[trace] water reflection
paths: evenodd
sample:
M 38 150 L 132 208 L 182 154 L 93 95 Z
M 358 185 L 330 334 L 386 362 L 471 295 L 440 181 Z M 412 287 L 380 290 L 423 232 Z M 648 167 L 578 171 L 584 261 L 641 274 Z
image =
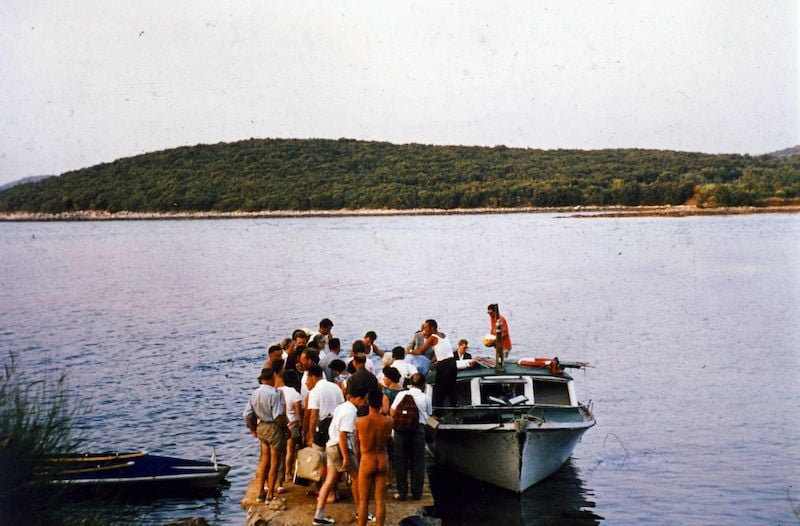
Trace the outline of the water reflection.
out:
M 434 514 L 441 518 L 444 526 L 495 524 L 532 526 L 561 525 L 587 526 L 600 524 L 603 518 L 594 513 L 595 504 L 591 499 L 593 494 L 585 485 L 571 459 L 551 477 L 520 495 L 465 477 L 442 466 L 434 465 L 429 470 L 430 483 L 436 504 Z

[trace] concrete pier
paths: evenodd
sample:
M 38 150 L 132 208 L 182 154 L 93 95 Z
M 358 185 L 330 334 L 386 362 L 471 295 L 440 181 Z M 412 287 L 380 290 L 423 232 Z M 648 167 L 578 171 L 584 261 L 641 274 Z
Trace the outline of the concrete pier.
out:
M 310 526 L 312 522 L 316 506 L 316 484 L 309 486 L 294 485 L 290 482 L 285 485 L 286 492 L 279 495 L 279 500 L 268 503 L 257 503 L 258 488 L 254 477 L 250 483 L 240 505 L 248 511 L 247 526 L 265 525 L 278 526 Z M 430 509 L 434 503 L 426 474 L 426 480 L 421 500 L 394 500 L 395 491 L 393 485 L 386 488 L 386 525 L 397 526 L 406 517 L 419 517 L 413 524 L 440 524 L 439 520 L 426 516 L 426 509 Z M 355 505 L 351 496 L 349 487 L 342 479 L 338 486 L 340 498 L 339 502 L 326 504 L 325 515 L 334 519 L 337 525 L 352 525 L 357 523 L 355 516 Z M 374 499 L 370 497 L 369 512 L 375 513 Z

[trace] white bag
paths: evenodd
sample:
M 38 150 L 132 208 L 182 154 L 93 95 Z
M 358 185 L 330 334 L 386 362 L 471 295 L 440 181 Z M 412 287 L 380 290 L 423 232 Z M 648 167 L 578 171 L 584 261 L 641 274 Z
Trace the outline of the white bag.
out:
M 312 447 L 306 447 L 297 452 L 294 477 L 295 483 L 298 478 L 316 481 L 321 479 L 322 470 L 325 464 L 325 452 Z

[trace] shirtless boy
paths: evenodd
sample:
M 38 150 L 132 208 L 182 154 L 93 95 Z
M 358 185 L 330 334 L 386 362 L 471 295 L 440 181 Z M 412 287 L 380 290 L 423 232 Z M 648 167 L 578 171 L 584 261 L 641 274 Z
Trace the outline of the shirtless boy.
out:
M 387 451 L 387 444 L 391 436 L 392 428 L 392 418 L 380 414 L 383 397 L 383 393 L 376 388 L 368 392 L 369 415 L 356 419 L 356 426 L 361 454 L 358 475 L 359 498 L 358 507 L 358 526 L 366 526 L 368 517 L 368 507 L 370 486 L 374 486 L 374 494 L 376 510 L 376 521 L 378 526 L 384 525 L 386 516 L 385 493 L 389 462 Z

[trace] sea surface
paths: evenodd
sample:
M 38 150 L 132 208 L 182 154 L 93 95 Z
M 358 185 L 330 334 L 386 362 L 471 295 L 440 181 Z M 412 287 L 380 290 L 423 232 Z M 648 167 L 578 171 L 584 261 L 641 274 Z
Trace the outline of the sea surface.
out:
M 406 343 L 425 318 L 435 318 L 452 339 L 466 338 L 475 352 L 488 328 L 485 305 L 497 302 L 509 322 L 514 356 L 588 361 L 593 367 L 574 374 L 579 399 L 592 401 L 598 424 L 588 431 L 563 470 L 519 497 L 432 470 L 437 508 L 445 524 L 715 524 L 800 524 L 800 214 L 669 218 L 574 218 L 564 214 L 491 215 L 21 223 L 0 223 L 0 361 L 7 363 L 13 351 L 20 368 L 32 378 L 56 378 L 63 373 L 83 412 L 77 425 L 93 450 L 147 450 L 154 453 L 204 459 L 215 449 L 220 460 L 235 466 L 220 497 L 194 500 L 174 499 L 139 505 L 132 511 L 142 524 L 162 524 L 181 517 L 202 516 L 213 525 L 244 524 L 245 512 L 238 507 L 257 461 L 257 443 L 245 430 L 241 414 L 265 356 L 265 347 L 301 327 L 314 328 L 321 317 L 331 318 L 345 347 L 371 329 L 384 349 Z

